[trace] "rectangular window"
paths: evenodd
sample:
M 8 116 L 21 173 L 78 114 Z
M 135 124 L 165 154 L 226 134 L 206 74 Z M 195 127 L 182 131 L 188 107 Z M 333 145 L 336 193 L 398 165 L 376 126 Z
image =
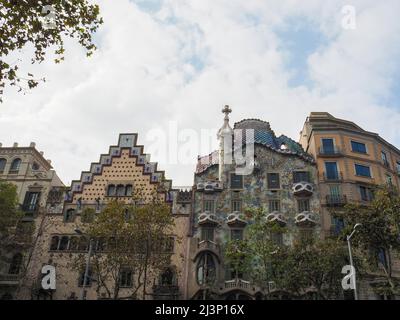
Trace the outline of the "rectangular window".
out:
M 298 212 L 300 213 L 306 211 L 310 211 L 310 203 L 308 199 L 302 199 L 298 200 Z
M 393 184 L 392 177 L 390 175 L 386 175 L 386 183 L 390 186 L 394 185 Z
M 122 269 L 119 276 L 119 286 L 122 288 L 127 288 L 132 287 L 132 270 L 128 269 Z
M 173 237 L 167 237 L 163 239 L 162 244 L 162 252 L 165 253 L 173 253 L 174 251 L 175 238 Z
M 385 166 L 388 167 L 389 167 L 389 162 L 387 156 L 387 154 L 383 151 L 382 150 L 381 155 L 382 161 Z
M 269 200 L 269 213 L 271 213 L 275 211 L 280 211 L 280 200 Z
M 356 175 L 358 176 L 369 177 L 370 179 L 371 175 L 371 172 L 370 167 L 362 165 L 356 164 L 355 163 L 355 167 Z
M 214 228 L 201 227 L 201 240 L 204 241 L 214 241 Z
M 333 232 L 335 236 L 338 236 L 341 232 L 345 226 L 344 224 L 344 220 L 341 218 L 335 217 L 334 216 L 332 220 L 333 228 Z
M 232 242 L 234 240 L 243 240 L 243 229 L 231 229 L 231 238 Z
M 373 190 L 370 188 L 363 186 L 359 186 L 359 187 L 361 198 L 364 201 L 372 201 L 374 197 Z
M 22 208 L 24 212 L 33 212 L 37 210 L 39 201 L 40 193 L 41 192 L 26 192 L 24 201 L 23 206 L 23 208 Z
M 351 141 L 351 145 L 353 153 L 354 152 L 362 153 L 366 154 L 367 152 L 366 145 L 363 143 L 358 142 L 354 141 Z
M 232 212 L 236 212 L 234 211 L 241 212 L 242 210 L 242 200 L 232 200 Z
M 203 203 L 203 209 L 204 211 L 208 211 L 212 213 L 215 213 L 215 201 L 213 200 L 204 200 Z
M 338 171 L 337 164 L 336 162 L 325 162 L 325 167 L 326 171 L 325 176 L 327 180 L 339 180 L 339 175 Z
M 396 166 L 398 175 L 399 173 L 400 175 L 400 161 L 397 161 Z
M 231 189 L 243 189 L 243 176 L 241 175 L 237 175 L 233 173 L 231 175 L 230 185 Z
M 294 183 L 303 182 L 310 182 L 310 179 L 309 172 L 305 171 L 298 171 L 293 173 L 293 181 Z
M 279 189 L 280 187 L 280 183 L 279 174 L 277 173 L 268 173 L 268 188 L 271 189 Z
M 326 138 L 322 139 L 322 153 L 325 154 L 333 154 L 335 153 L 334 140 L 330 138 Z

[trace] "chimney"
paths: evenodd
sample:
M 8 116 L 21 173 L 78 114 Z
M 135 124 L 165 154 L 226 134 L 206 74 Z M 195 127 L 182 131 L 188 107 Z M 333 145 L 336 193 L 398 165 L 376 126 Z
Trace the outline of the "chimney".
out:
M 0 149 L 2 147 L 2 143 L 0 143 Z
M 35 142 L 31 142 L 30 145 L 31 148 L 35 148 L 36 147 L 36 143 Z
M 40 151 L 40 155 L 43 156 L 44 154 L 44 152 L 42 151 Z
M 53 162 L 49 159 L 47 159 L 47 161 L 51 166 L 51 162 Z
M 16 148 L 18 147 L 18 143 L 16 142 L 14 142 L 13 147 Z

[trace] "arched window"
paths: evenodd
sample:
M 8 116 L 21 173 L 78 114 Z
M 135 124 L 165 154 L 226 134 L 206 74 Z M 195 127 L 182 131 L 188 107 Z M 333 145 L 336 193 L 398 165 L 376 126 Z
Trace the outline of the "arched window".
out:
M 216 274 L 216 269 L 214 260 L 211 254 L 207 252 L 200 257 L 198 264 L 197 262 L 196 275 L 197 281 L 199 285 L 210 284 L 214 283 L 215 282 Z
M 0 173 L 4 172 L 4 171 L 6 164 L 7 160 L 3 158 L 0 158 Z
M 128 196 L 132 196 L 133 186 L 129 184 L 127 185 L 126 186 L 125 191 L 125 195 Z
M 22 258 L 23 258 L 21 253 L 17 253 L 13 256 L 9 269 L 9 274 L 19 274 L 22 264 Z
M 21 163 L 21 159 L 19 158 L 17 158 L 12 161 L 11 166 L 9 172 L 10 173 L 18 173 L 18 172 L 20 168 Z
M 107 192 L 107 196 L 115 196 L 116 194 L 116 190 L 115 185 L 112 184 L 108 186 Z
M 73 209 L 68 209 L 65 214 L 64 221 L 67 222 L 73 222 L 75 215 L 75 210 Z
M 67 236 L 63 236 L 60 241 L 59 250 L 67 250 L 68 248 L 69 241 L 69 237 Z
M 53 236 L 51 240 L 50 250 L 58 250 L 59 238 L 58 236 Z
M 125 187 L 122 185 L 118 185 L 116 191 L 117 194 L 115 194 L 119 197 L 121 197 L 125 196 Z
M 171 268 L 167 268 L 162 274 L 160 277 L 160 285 L 163 286 L 171 286 L 176 285 L 176 280 L 175 273 Z

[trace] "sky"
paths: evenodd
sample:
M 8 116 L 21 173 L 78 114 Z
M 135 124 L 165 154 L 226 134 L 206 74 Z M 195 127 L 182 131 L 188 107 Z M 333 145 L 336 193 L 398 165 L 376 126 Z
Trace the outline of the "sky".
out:
M 133 132 L 139 135 L 138 141 L 166 173 L 175 186 L 188 186 L 193 184 L 193 174 L 197 157 L 213 151 L 217 147 L 216 134 L 223 121 L 222 107 L 227 104 L 232 108 L 231 124 L 246 118 L 258 118 L 269 122 L 276 134 L 285 134 L 296 140 L 307 116 L 312 111 L 326 111 L 337 117 L 353 121 L 366 130 L 376 132 L 393 144 L 400 147 L 400 21 L 400 0 L 354 0 L 350 2 L 337 0 L 128 0 L 92 0 L 99 4 L 104 23 L 94 37 L 99 50 L 89 59 L 75 41 L 67 40 L 65 62 L 54 65 L 50 53 L 47 62 L 32 66 L 28 61 L 33 52 L 29 47 L 8 57 L 9 61 L 21 58 L 21 70 L 46 77 L 47 81 L 25 95 L 9 88 L 5 90 L 4 103 L 0 105 L 0 142 L 7 147 L 17 141 L 21 147 L 34 141 L 67 186 L 75 179 L 113 145 L 117 143 L 119 133 Z M 355 9 L 355 24 L 342 24 L 349 13 L 341 11 L 348 4 Z

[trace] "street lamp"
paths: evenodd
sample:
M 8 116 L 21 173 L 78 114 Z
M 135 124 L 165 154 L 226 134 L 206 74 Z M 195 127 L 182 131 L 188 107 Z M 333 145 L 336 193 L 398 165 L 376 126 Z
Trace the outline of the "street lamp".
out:
M 93 243 L 93 239 L 90 239 L 88 254 L 84 276 L 82 287 L 81 300 L 85 300 L 85 290 L 86 284 L 89 278 L 90 259 L 92 254 Z M 82 236 L 83 234 L 81 230 L 77 228 L 77 229 L 73 230 L 79 235 Z
M 356 282 L 356 276 L 355 269 L 353 265 L 352 253 L 351 248 L 351 244 L 350 240 L 353 235 L 356 231 L 357 228 L 361 226 L 360 222 L 359 224 L 358 222 L 353 228 L 353 230 L 351 234 L 349 235 L 347 235 L 347 239 L 349 255 L 350 263 L 352 271 L 354 270 L 353 280 L 354 282 L 354 296 L 355 300 L 358 300 L 358 296 Z

